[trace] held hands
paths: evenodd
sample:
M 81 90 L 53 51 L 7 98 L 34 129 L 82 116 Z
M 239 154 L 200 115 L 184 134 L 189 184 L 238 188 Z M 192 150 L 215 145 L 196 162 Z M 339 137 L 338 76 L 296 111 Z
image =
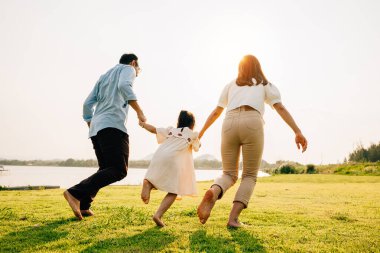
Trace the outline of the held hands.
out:
M 301 132 L 297 133 L 296 132 L 295 140 L 297 147 L 299 150 L 302 146 L 302 152 L 305 152 L 307 148 L 308 143 L 306 139 Z
M 139 126 L 143 128 L 144 128 L 145 122 L 144 122 L 140 120 L 139 121 Z
M 138 114 L 139 124 L 141 127 L 140 122 L 146 122 L 147 120 L 144 114 Z

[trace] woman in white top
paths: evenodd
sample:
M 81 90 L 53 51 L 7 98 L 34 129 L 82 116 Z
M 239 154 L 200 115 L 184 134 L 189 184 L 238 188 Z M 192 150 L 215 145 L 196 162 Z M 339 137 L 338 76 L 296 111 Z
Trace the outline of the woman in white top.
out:
M 199 139 L 221 114 L 226 107 L 227 112 L 222 127 L 221 156 L 222 154 L 223 175 L 216 179 L 214 183 L 206 193 L 197 211 L 200 222 L 204 224 L 207 220 L 215 203 L 238 179 L 238 172 L 240 152 L 242 149 L 243 157 L 243 170 L 241 182 L 234 199 L 227 226 L 234 227 L 240 227 L 241 225 L 238 218 L 242 210 L 247 207 L 255 186 L 258 170 L 261 162 L 264 142 L 263 123 L 262 115 L 264 114 L 264 102 L 268 104 L 275 109 L 285 122 L 291 127 L 295 134 L 295 141 L 299 150 L 302 146 L 302 153 L 307 149 L 307 141 L 290 114 L 281 102 L 281 98 L 279 90 L 272 84 L 268 82 L 261 69 L 260 63 L 256 57 L 252 55 L 248 55 L 243 57 L 239 65 L 239 69 L 238 78 L 225 86 L 220 97 L 218 105 L 211 113 L 199 134 Z

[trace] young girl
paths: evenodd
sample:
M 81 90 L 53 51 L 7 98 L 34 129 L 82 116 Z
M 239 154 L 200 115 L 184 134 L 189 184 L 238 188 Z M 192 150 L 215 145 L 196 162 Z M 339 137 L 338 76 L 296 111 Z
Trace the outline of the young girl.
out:
M 195 124 L 195 120 L 193 114 L 187 111 L 181 111 L 178 119 L 177 128 L 170 127 L 166 128 L 158 128 L 143 122 L 139 122 L 140 126 L 152 133 L 156 134 L 157 142 L 161 144 L 155 153 L 151 161 L 144 180 L 141 194 L 141 198 L 145 204 L 148 204 L 150 197 L 150 193 L 152 189 L 157 189 L 168 192 L 162 201 L 159 207 L 153 217 L 154 222 L 160 227 L 165 226 L 161 219 L 164 213 L 168 210 L 175 200 L 178 195 L 196 195 L 196 184 L 193 159 L 192 156 L 192 150 L 199 151 L 200 143 L 198 137 L 198 133 L 192 131 Z

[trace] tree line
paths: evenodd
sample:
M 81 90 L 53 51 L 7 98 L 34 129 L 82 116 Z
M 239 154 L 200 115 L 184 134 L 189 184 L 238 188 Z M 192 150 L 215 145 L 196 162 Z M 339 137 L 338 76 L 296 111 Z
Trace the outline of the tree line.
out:
M 361 145 L 358 146 L 353 152 L 349 154 L 349 161 L 354 162 L 375 162 L 380 161 L 380 143 L 376 144 L 373 144 L 367 148 L 365 148 Z
M 79 160 L 70 158 L 65 160 L 5 160 L 7 159 L 0 160 L 0 165 L 28 166 L 46 166 L 69 167 L 98 167 L 98 163 L 96 159 Z M 197 169 L 217 169 L 222 168 L 221 161 L 215 160 L 194 160 L 194 164 Z M 148 168 L 150 161 L 148 160 L 129 160 L 129 167 L 134 168 Z

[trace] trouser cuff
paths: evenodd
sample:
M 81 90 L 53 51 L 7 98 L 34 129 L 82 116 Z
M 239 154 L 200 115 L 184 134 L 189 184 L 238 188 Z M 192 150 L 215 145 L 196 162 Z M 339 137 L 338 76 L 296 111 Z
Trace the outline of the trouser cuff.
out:
M 235 199 L 233 202 L 233 203 L 238 202 L 242 203 L 244 205 L 244 209 L 248 207 L 248 201 Z

